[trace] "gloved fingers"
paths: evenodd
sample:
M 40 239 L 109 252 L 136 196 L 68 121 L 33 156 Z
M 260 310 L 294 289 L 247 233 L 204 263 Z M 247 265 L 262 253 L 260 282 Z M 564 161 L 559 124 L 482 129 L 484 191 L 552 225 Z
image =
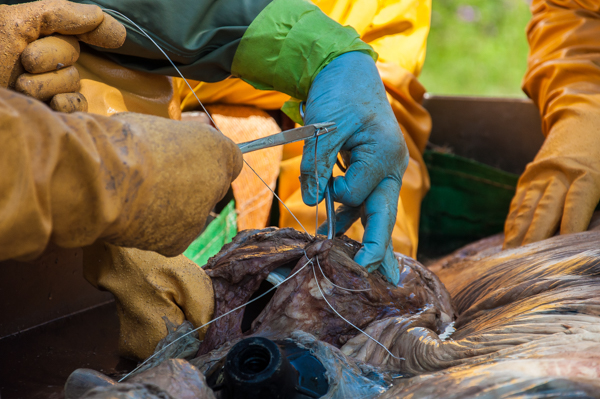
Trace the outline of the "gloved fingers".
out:
M 98 6 L 81 4 L 60 0 L 45 0 L 33 3 L 29 10 L 24 9 L 21 13 L 30 12 L 38 13 L 39 35 L 45 36 L 57 33 L 68 35 L 74 35 L 86 33 L 94 29 L 101 24 L 104 18 L 104 14 Z
M 19 76 L 15 85 L 16 90 L 30 96 L 42 101 L 48 101 L 57 94 L 66 93 L 71 93 L 76 92 L 79 88 L 80 80 L 78 71 L 73 65 L 56 71 L 39 74 L 32 74 L 26 73 Z
M 345 175 L 336 177 L 333 186 L 333 197 L 335 201 L 352 207 L 356 207 L 363 203 L 369 195 L 385 176 L 387 172 L 384 168 L 386 166 L 379 162 L 370 162 L 364 159 L 356 159 L 357 157 L 353 156 L 353 160 L 348 167 Z
M 83 249 L 83 267 L 84 277 L 97 288 L 107 290 L 115 296 L 120 324 L 119 353 L 135 359 L 143 359 L 152 354 L 158 343 L 167 333 L 165 326 L 165 318 L 177 325 L 188 319 L 196 328 L 211 320 L 214 310 L 214 293 L 211 280 L 204 270 L 183 255 L 171 258 L 167 258 L 151 251 L 144 251 L 133 248 L 121 248 L 98 240 L 94 244 Z M 198 332 L 202 340 L 206 327 Z
M 528 227 L 527 232 L 521 245 L 524 245 L 536 242 L 549 238 L 557 231 L 563 211 L 564 203 L 567 191 L 567 182 L 563 181 L 559 176 L 553 176 L 550 181 L 540 200 L 535 208 L 532 221 Z
M 391 283 L 397 286 L 399 282 L 400 276 L 400 272 L 398 262 L 393 250 L 391 243 L 390 243 L 386 251 L 384 259 L 382 263 L 377 270 L 382 273 L 385 278 Z
M 72 66 L 78 59 L 80 52 L 79 42 L 74 36 L 54 35 L 33 41 L 26 47 L 21 56 L 21 62 L 27 73 L 22 74 L 17 80 L 15 89 L 43 101 L 51 100 L 50 107 L 56 111 L 68 113 L 80 111 L 86 113 L 88 106 L 87 101 L 81 93 L 75 93 L 79 88 L 80 81 L 78 71 Z
M 354 222 L 360 218 L 361 214 L 361 207 L 350 207 L 342 204 L 337 208 L 335 214 L 336 222 L 336 226 L 335 234 L 336 236 L 344 234 L 354 223 Z M 326 235 L 328 230 L 328 221 L 326 221 L 319 226 L 317 233 L 319 234 Z
M 39 39 L 34 41 L 27 46 L 21 55 L 21 62 L 27 72 L 36 74 L 53 71 L 66 67 L 71 66 L 77 61 L 80 53 L 80 48 L 78 40 L 74 36 L 54 35 Z
M 127 229 L 122 229 L 110 237 L 110 242 L 122 246 L 126 246 L 155 251 L 165 256 L 174 256 L 182 253 L 201 232 L 210 211 L 226 194 L 232 181 L 238 176 L 242 168 L 243 160 L 239 147 L 231 140 L 212 127 L 198 122 L 181 122 L 153 116 L 133 113 L 119 113 L 110 118 L 122 123 L 134 132 L 131 136 L 143 138 L 147 154 L 151 154 L 152 177 L 137 189 L 133 205 L 139 209 L 129 215 L 133 215 L 143 210 L 145 218 L 135 218 L 129 216 Z M 177 154 L 176 160 L 172 157 Z
M 104 48 L 117 48 L 122 46 L 126 38 L 126 30 L 124 26 L 114 18 L 104 12 L 104 19 L 100 25 L 95 29 L 77 36 L 82 41 L 88 44 Z
M 510 211 L 505 226 L 505 235 L 504 248 L 515 248 L 522 245 L 525 237 L 528 231 L 535 214 L 535 211 L 549 183 L 546 179 L 539 179 L 524 185 L 519 184 L 515 196 L 512 201 Z
M 516 193 L 511 202 L 510 210 L 505 225 L 505 233 L 504 248 L 515 248 L 521 245 L 531 221 L 533 217 L 533 212 L 542 195 L 544 187 L 535 189 L 530 185 L 518 185 Z M 539 181 L 535 184 L 540 185 Z
M 587 230 L 593 213 L 600 199 L 600 194 L 597 181 L 591 175 L 587 174 L 574 181 L 566 196 L 564 211 L 560 228 L 560 233 L 563 234 L 577 233 Z
M 58 94 L 53 97 L 49 104 L 52 109 L 59 112 L 69 113 L 78 112 L 88 112 L 88 103 L 84 95 L 80 93 L 64 93 L 62 94 Z
M 363 203 L 370 194 L 379 184 L 386 175 L 393 174 L 400 180 L 408 165 L 409 158 L 407 148 L 398 125 L 394 119 L 393 123 L 377 127 L 387 132 L 380 131 L 368 136 L 368 139 L 362 138 L 363 143 L 353 146 L 349 165 L 344 176 L 336 177 L 333 186 L 334 200 L 343 204 L 356 207 Z M 345 147 L 354 144 L 355 137 L 351 137 Z M 377 137 L 378 142 L 372 141 Z
M 371 272 L 379 267 L 384 260 L 386 251 L 391 241 L 392 232 L 395 225 L 401 182 L 391 177 L 387 177 L 375 188 L 365 202 L 363 210 L 362 220 L 365 230 L 363 237 L 363 246 L 356 255 L 354 260 Z
M 314 206 L 322 201 L 327 183 L 332 173 L 341 144 L 329 139 L 328 141 L 325 137 L 313 138 L 305 142 L 300 168 L 301 174 L 300 178 L 302 198 L 304 203 L 310 206 Z M 315 143 L 317 143 L 318 153 L 315 166 Z M 317 187 L 315 173 L 316 168 L 319 183 L 317 193 Z
M 22 53 L 29 43 L 36 41 L 40 37 L 56 34 L 69 35 L 82 35 L 83 40 L 102 47 L 115 48 L 120 46 L 125 40 L 125 28 L 115 20 L 102 12 L 98 6 L 81 4 L 62 0 L 43 0 L 8 6 L 2 5 L 0 15 L 0 25 L 6 28 L 0 34 L 0 47 L 3 51 L 3 61 L 0 65 L 0 87 L 6 87 L 13 88 L 17 79 L 23 72 L 23 67 L 19 61 Z
M 183 255 L 177 257 L 165 259 L 164 274 L 170 278 L 165 279 L 173 293 L 172 297 L 177 306 L 183 311 L 185 318 L 191 322 L 195 328 L 199 327 L 209 322 L 213 315 L 214 311 L 214 292 L 211 279 L 201 267 Z M 200 340 L 204 337 L 208 327 L 208 325 L 199 331 Z

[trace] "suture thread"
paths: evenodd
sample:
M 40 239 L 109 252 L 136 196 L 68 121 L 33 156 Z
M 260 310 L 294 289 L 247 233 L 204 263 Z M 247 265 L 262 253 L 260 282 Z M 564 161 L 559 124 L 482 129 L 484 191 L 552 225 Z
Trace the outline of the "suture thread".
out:
M 308 260 L 301 268 L 294 273 L 259 296 L 237 307 L 176 339 L 148 358 L 129 373 L 117 381 L 119 382 L 123 381 L 169 347 L 189 335 L 238 310 L 263 297 L 294 277 L 310 263 L 313 263 L 313 273 L 317 287 L 323 298 L 328 305 L 338 317 L 379 345 L 392 357 L 399 360 L 405 360 L 392 354 L 387 347 L 343 317 L 330 303 L 326 298 L 319 284 L 314 266 L 313 260 L 308 258 L 305 250 L 304 252 L 305 256 Z M 141 27 L 126 16 L 115 10 L 102 8 L 103 10 L 120 16 L 128 21 L 136 27 L 139 33 L 143 34 L 147 38 L 156 46 L 170 63 L 184 81 L 208 117 L 219 132 L 223 134 L 215 122 L 210 114 L 204 106 L 190 84 L 167 54 Z M 272 193 L 298 223 L 307 235 L 311 236 L 306 229 L 287 206 L 271 188 L 249 164 L 244 158 L 244 162 Z M 317 166 L 317 152 L 318 136 L 316 131 L 315 136 L 315 170 L 316 192 L 316 215 L 315 236 L 317 235 L 318 223 L 318 207 L 319 185 Z M 369 289 L 354 290 L 338 286 L 329 280 L 325 275 L 316 256 L 318 266 L 324 278 L 335 287 L 347 291 L 354 292 L 369 291 Z
M 377 340 L 361 329 L 342 316 L 329 302 L 321 289 L 316 273 L 315 268 L 313 262 L 313 273 L 317 287 L 322 296 L 325 301 L 334 312 L 339 317 L 343 320 L 348 324 L 353 327 L 367 337 L 372 340 L 380 346 L 393 358 L 400 360 L 405 360 L 404 358 L 396 356 L 385 346 Z M 325 276 L 322 270 L 317 255 L 317 263 L 322 275 Z
M 160 350 L 152 355 L 139 365 L 133 370 L 118 381 L 121 382 L 134 373 L 146 364 L 152 359 L 172 345 L 180 340 L 193 333 L 234 312 L 263 297 L 280 286 L 281 285 L 297 275 L 301 271 L 305 268 L 308 264 L 313 262 L 312 259 L 308 259 L 308 260 L 301 268 L 291 275 L 262 294 L 255 298 L 227 312 L 222 315 L 215 318 L 201 326 L 192 330 L 178 338 L 164 347 Z

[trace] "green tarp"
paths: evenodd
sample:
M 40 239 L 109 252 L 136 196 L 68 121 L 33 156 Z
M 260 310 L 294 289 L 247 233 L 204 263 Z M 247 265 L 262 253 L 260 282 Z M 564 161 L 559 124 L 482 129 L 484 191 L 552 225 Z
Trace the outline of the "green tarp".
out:
M 424 157 L 431 179 L 431 187 L 422 204 L 419 239 L 419 255 L 429 258 L 443 255 L 474 241 L 503 231 L 504 222 L 518 181 L 518 176 L 456 155 L 426 150 Z
M 235 209 L 235 204 L 233 199 L 214 220 L 208 225 L 204 231 L 185 251 L 184 255 L 202 267 L 207 263 L 208 259 L 218 253 L 224 245 L 232 241 L 233 237 L 237 234 L 237 215 Z

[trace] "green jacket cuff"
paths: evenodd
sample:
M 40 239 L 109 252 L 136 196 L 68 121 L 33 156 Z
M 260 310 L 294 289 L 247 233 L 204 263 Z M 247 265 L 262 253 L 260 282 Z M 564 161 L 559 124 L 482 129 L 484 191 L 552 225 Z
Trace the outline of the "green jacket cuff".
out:
M 233 75 L 237 76 L 258 89 L 279 91 L 301 100 L 307 100 L 309 89 L 316 75 L 330 62 L 338 56 L 351 51 L 359 51 L 367 53 L 376 61 L 377 55 L 374 50 L 360 39 L 358 33 L 350 26 L 343 27 L 328 17 L 316 6 L 307 0 L 273 0 L 252 22 L 243 36 L 234 57 L 231 70 Z

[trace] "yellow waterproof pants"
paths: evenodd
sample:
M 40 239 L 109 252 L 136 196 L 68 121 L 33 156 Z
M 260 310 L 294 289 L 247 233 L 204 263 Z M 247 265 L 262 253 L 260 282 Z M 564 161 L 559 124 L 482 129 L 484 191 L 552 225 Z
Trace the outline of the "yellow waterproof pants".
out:
M 415 257 L 418 243 L 418 231 L 421 201 L 429 188 L 429 177 L 422 157 L 431 129 L 430 116 L 421 105 L 425 91 L 416 78 L 420 72 L 425 58 L 426 42 L 430 24 L 431 0 L 392 0 L 384 1 L 362 0 L 314 0 L 316 4 L 330 17 L 344 25 L 350 25 L 357 30 L 363 40 L 371 45 L 379 55 L 377 66 L 385 86 L 390 103 L 403 132 L 409 149 L 410 162 L 403 179 L 396 223 L 392 237 L 395 251 Z M 304 226 L 312 233 L 315 228 L 315 209 L 305 205 L 301 199 L 299 178 L 302 142 L 284 147 L 281 162 L 277 154 L 270 154 L 268 162 L 263 159 L 254 164 L 248 161 L 261 176 L 265 174 L 268 185 L 273 185 L 279 170 L 279 192 L 281 198 Z M 191 82 L 195 93 L 204 104 L 246 105 L 254 107 L 257 117 L 262 115 L 258 109 L 269 110 L 279 109 L 289 97 L 281 93 L 256 90 L 241 80 L 232 78 L 218 83 Z M 240 177 L 249 176 L 243 183 L 244 191 L 234 188 L 240 214 L 250 217 L 253 212 L 259 214 L 249 223 L 243 216 L 240 220 L 240 227 L 264 227 L 267 223 L 271 194 L 264 191 L 264 184 L 257 178 L 251 178 L 252 172 L 245 166 Z M 183 82 L 177 78 L 175 83 L 181 94 L 181 108 L 184 112 L 199 109 L 198 101 Z M 301 229 L 295 219 L 281 206 L 280 226 Z M 221 118 L 239 118 L 240 110 L 220 106 Z M 360 241 L 364 230 L 358 221 L 346 234 Z M 222 131 L 235 141 L 241 134 L 235 129 L 227 128 Z M 326 219 L 324 206 L 320 206 L 319 217 L 321 222 Z M 247 203 L 262 204 L 263 209 L 246 207 Z M 257 122 L 256 118 L 248 118 L 248 126 L 254 126 Z M 333 174 L 342 173 L 336 169 Z

